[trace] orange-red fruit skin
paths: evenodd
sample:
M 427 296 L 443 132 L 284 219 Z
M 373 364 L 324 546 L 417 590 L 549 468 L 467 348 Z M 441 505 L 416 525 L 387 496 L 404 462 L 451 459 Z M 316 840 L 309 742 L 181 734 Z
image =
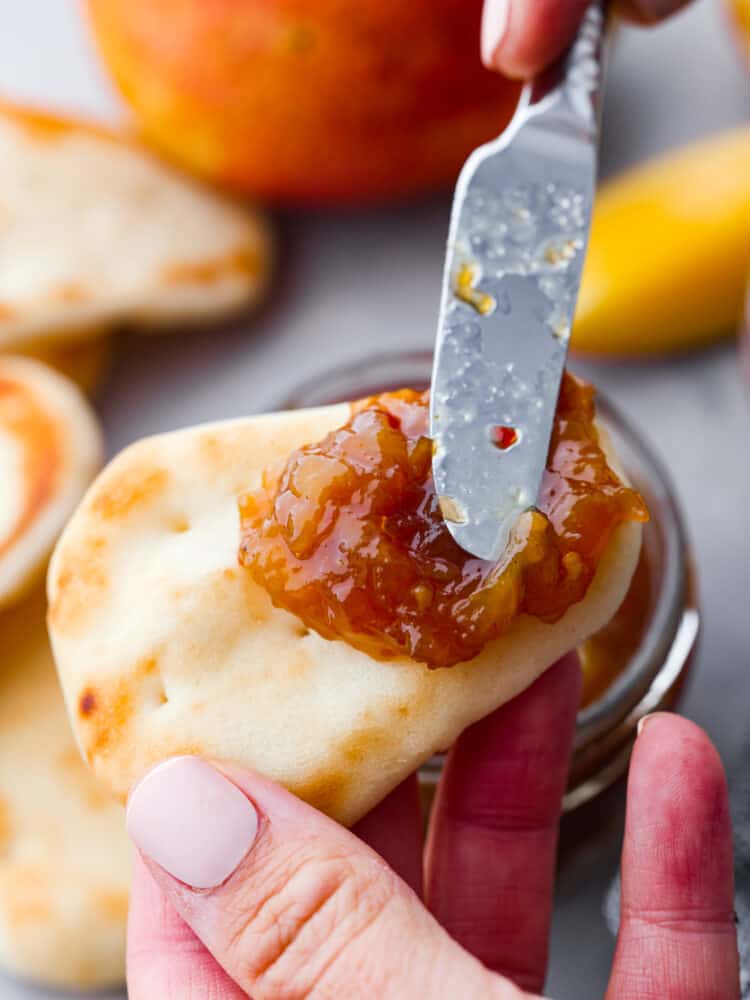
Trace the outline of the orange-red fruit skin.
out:
M 518 86 L 481 67 L 478 48 L 481 0 L 152 0 L 87 0 L 90 19 L 99 48 L 124 96 L 134 109 L 146 137 L 168 155 L 199 174 L 239 192 L 279 202 L 316 203 L 371 202 L 414 195 L 450 185 L 471 149 L 502 131 L 517 103 Z

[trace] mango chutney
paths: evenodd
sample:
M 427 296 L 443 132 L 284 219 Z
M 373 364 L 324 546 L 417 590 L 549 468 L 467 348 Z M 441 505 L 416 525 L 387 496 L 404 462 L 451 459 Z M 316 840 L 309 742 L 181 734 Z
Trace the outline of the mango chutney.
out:
M 570 374 L 564 375 L 538 506 L 519 520 L 507 551 L 497 565 L 464 553 L 445 528 L 431 473 L 432 443 L 427 436 L 429 393 L 409 390 L 381 394 L 353 404 L 350 420 L 318 443 L 294 451 L 280 475 L 266 474 L 261 488 L 240 498 L 241 531 L 240 562 L 269 594 L 275 606 L 291 611 L 309 628 L 330 639 L 342 639 L 379 660 L 408 656 L 432 667 L 446 667 L 475 657 L 489 641 L 505 633 L 518 615 L 527 614 L 551 624 L 583 598 L 615 528 L 625 521 L 646 521 L 649 516 L 641 496 L 621 482 L 607 462 L 595 424 L 594 390 Z

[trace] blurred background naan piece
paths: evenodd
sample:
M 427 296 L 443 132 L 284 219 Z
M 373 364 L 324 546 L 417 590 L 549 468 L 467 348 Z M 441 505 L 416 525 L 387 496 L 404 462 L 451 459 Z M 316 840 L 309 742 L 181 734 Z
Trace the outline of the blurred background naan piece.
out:
M 0 103 L 0 349 L 22 349 L 27 342 L 76 340 L 122 323 L 150 326 L 200 322 L 229 315 L 256 303 L 265 289 L 271 257 L 269 229 L 263 218 L 251 208 L 242 207 L 184 177 L 121 135 L 101 127 Z
M 0 608 L 16 600 L 42 573 L 56 539 L 92 478 L 100 462 L 102 448 L 98 420 L 78 388 L 68 379 L 39 362 L 24 358 L 0 354 Z
M 113 362 L 115 338 L 113 334 L 103 332 L 95 337 L 88 335 L 84 337 L 71 330 L 71 336 L 59 342 L 42 340 L 25 344 L 21 353 L 26 357 L 31 357 L 44 363 L 60 372 L 76 383 L 86 394 L 95 396 L 110 370 Z
M 71 734 L 49 647 L 45 625 L 46 602 L 41 586 L 18 607 L 0 613 L 0 880 L 0 965 L 13 974 L 52 987 L 75 989 L 113 986 L 124 980 L 125 935 L 130 875 L 130 859 L 122 807 L 114 802 L 83 765 Z

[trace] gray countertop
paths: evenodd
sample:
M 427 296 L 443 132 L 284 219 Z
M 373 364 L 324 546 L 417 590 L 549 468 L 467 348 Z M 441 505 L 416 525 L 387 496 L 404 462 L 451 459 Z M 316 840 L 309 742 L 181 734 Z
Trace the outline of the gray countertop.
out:
M 368 212 L 283 217 L 282 274 L 274 301 L 247 327 L 169 338 L 125 338 L 101 407 L 111 453 L 141 435 L 204 420 L 250 413 L 272 405 L 298 382 L 333 365 L 381 350 L 429 347 L 434 334 L 443 242 L 447 226 L 448 200 L 440 199 L 427 204 Z M 729 767 L 750 738 L 750 626 L 747 609 L 750 590 L 750 546 L 747 539 L 747 512 L 750 508 L 750 402 L 739 375 L 734 344 L 686 359 L 639 366 L 598 366 L 588 372 L 647 433 L 669 467 L 682 502 L 697 556 L 706 622 L 700 656 L 684 709 L 711 733 Z M 750 118 L 750 85 L 733 50 L 720 6 L 713 0 L 701 0 L 692 9 L 656 31 L 621 30 L 608 89 L 603 169 L 609 172 L 666 147 Z M 0 44 L 0 93 L 33 98 L 107 117 L 117 115 L 117 105 L 107 89 L 73 5 L 31 0 L 4 6 Z M 583 846 L 566 865 L 559 883 L 548 990 L 553 997 L 593 1000 L 603 994 L 613 944 L 601 917 L 602 896 L 618 862 L 620 800 L 611 796 L 599 807 L 599 820 L 609 820 L 607 832 Z M 43 996 L 0 980 L 0 1000 Z

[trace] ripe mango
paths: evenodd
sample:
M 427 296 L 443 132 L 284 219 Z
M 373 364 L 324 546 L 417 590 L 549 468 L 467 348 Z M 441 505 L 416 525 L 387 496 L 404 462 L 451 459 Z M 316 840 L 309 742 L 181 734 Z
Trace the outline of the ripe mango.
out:
M 739 32 L 741 43 L 748 59 L 750 59 L 750 0 L 730 0 L 730 8 L 734 16 L 734 20 Z
M 602 185 L 595 201 L 590 242 L 571 342 L 574 351 L 595 355 L 630 356 L 672 353 L 700 346 L 738 330 L 750 257 L 750 127 L 743 127 L 699 142 L 640 165 Z

